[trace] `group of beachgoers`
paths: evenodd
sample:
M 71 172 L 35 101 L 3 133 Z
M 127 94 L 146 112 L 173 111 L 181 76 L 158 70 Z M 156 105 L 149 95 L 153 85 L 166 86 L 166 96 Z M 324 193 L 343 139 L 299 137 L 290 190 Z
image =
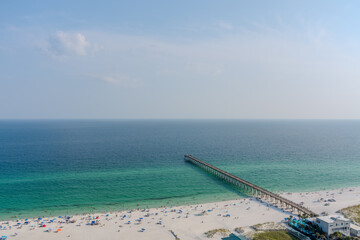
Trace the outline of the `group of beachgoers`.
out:
M 41 229 L 42 232 L 47 233 L 59 233 L 63 232 L 66 225 L 72 224 L 78 227 L 85 226 L 97 226 L 104 227 L 107 222 L 114 223 L 118 228 L 117 232 L 119 232 L 126 226 L 138 226 L 137 232 L 145 232 L 146 228 L 142 225 L 154 224 L 165 228 L 165 221 L 169 216 L 172 219 L 188 218 L 192 215 L 198 217 L 207 215 L 214 211 L 218 205 L 213 206 L 212 208 L 204 209 L 203 205 L 194 205 L 190 207 L 190 204 L 185 212 L 182 207 L 168 207 L 153 209 L 137 209 L 126 211 L 102 214 L 91 215 L 91 214 L 72 216 L 44 217 L 29 219 L 21 219 L 10 221 L 6 221 L 0 222 L 0 231 L 5 232 L 11 232 L 11 235 L 3 235 L 0 240 L 18 236 L 18 232 L 25 228 L 31 231 L 37 229 Z M 223 204 L 224 210 L 223 214 L 217 214 L 216 217 L 229 218 L 232 216 L 226 208 L 230 206 L 236 206 L 238 203 L 232 203 L 230 204 Z M 248 205 L 252 199 L 242 200 L 241 201 L 246 201 Z M 133 217 L 134 213 L 136 213 L 137 217 Z M 151 221 L 146 221 L 146 219 L 151 219 Z M 249 210 L 250 206 L 245 209 Z M 237 219 L 238 217 L 233 218 Z
M 106 213 L 77 215 L 71 216 L 44 217 L 29 219 L 23 219 L 0 222 L 0 240 L 19 239 L 36 240 L 55 239 L 62 239 L 67 238 L 76 240 L 85 239 L 147 239 L 151 240 L 172 239 L 175 235 L 182 239 L 207 239 L 204 233 L 210 230 L 222 228 L 227 229 L 233 232 L 236 228 L 255 225 L 266 222 L 279 222 L 292 214 L 255 198 L 242 198 L 236 200 L 181 206 L 146 209 L 138 209 Z M 328 191 L 302 193 L 282 193 L 283 196 L 297 203 L 301 203 L 318 213 L 326 212 L 331 214 L 342 208 L 360 203 L 360 187 Z M 328 202 L 331 205 L 325 206 Z

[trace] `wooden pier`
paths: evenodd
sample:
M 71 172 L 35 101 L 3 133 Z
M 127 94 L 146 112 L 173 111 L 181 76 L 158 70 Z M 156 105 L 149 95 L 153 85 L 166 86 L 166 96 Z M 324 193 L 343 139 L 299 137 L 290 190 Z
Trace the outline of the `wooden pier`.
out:
M 297 212 L 297 214 L 310 217 L 314 217 L 318 215 L 306 208 L 289 200 L 284 198 L 277 194 L 273 193 L 247 181 L 211 165 L 198 159 L 191 155 L 185 155 L 184 158 L 185 160 L 194 164 L 204 169 L 214 175 L 238 187 L 240 187 L 249 192 L 250 192 L 250 195 L 253 195 L 271 204 L 284 209 L 288 211 Z M 275 203 L 274 205 L 273 200 Z

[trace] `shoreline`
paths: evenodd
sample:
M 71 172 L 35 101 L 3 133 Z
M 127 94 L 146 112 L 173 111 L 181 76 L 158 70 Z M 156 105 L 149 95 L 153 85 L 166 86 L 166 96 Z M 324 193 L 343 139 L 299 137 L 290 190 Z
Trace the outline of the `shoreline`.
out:
M 73 239 L 77 240 L 86 239 L 172 239 L 170 230 L 177 234 L 181 240 L 186 239 L 207 239 L 204 234 L 207 231 L 218 228 L 225 228 L 235 233 L 234 229 L 267 222 L 279 222 L 291 214 L 249 197 L 225 201 L 158 208 L 144 208 L 103 213 L 75 215 L 68 220 L 76 223 L 67 223 L 64 218 L 47 217 L 38 221 L 37 218 L 29 219 L 30 223 L 25 225 L 24 218 L 18 221 L 0 221 L 2 227 L 8 226 L 7 230 L 0 230 L 0 235 L 6 235 L 11 239 L 37 239 L 44 240 L 49 238 L 54 239 Z M 286 192 L 279 195 L 297 203 L 304 202 L 304 206 L 319 214 L 325 212 L 332 214 L 341 209 L 353 205 L 360 204 L 360 186 L 332 190 L 292 193 Z M 325 206 L 324 200 L 335 199 L 337 202 L 331 202 L 329 206 Z M 89 225 L 93 221 L 99 221 L 97 226 Z M 42 220 L 46 227 L 38 227 Z M 54 233 L 54 229 L 60 229 L 59 233 Z M 51 228 L 51 232 L 43 232 Z M 222 239 L 215 236 L 214 239 Z
M 240 194 L 237 198 L 226 199 L 210 201 L 208 199 L 201 201 L 189 201 L 189 203 L 176 203 L 167 205 L 167 204 L 162 205 L 158 204 L 140 205 L 136 208 L 132 207 L 122 207 L 111 209 L 97 209 L 94 207 L 88 207 L 96 209 L 94 211 L 69 211 L 68 209 L 64 210 L 41 210 L 41 212 L 48 213 L 50 214 L 32 214 L 28 215 L 21 213 L 18 215 L 14 215 L 8 218 L 2 218 L 0 215 L 0 223 L 6 221 L 13 221 L 25 219 L 33 219 L 41 217 L 44 218 L 49 218 L 64 215 L 73 216 L 93 214 L 102 214 L 110 212 L 121 212 L 133 210 L 148 209 L 166 208 L 187 206 L 192 205 L 197 205 L 215 203 L 222 202 L 239 200 L 248 198 L 252 197 L 244 195 L 242 198 Z M 273 192 L 275 193 L 289 199 L 289 200 L 294 201 L 288 196 L 294 195 L 313 194 L 321 192 L 327 192 L 344 190 L 349 189 L 355 189 L 360 188 L 360 184 L 359 186 L 348 187 L 336 188 L 331 188 L 322 190 L 308 191 L 293 191 Z M 50 212 L 56 212 L 53 214 Z

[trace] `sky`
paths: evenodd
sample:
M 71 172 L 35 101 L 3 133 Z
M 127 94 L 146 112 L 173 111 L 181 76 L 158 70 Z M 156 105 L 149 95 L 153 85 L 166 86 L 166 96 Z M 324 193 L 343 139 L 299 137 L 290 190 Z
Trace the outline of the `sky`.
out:
M 164 0 L 98 1 L 47 1 L 21 1 L 1 0 L 0 5 L 0 119 L 199 119 L 360 119 L 360 1 L 322 1 L 285 1 L 196 0 L 168 1 Z

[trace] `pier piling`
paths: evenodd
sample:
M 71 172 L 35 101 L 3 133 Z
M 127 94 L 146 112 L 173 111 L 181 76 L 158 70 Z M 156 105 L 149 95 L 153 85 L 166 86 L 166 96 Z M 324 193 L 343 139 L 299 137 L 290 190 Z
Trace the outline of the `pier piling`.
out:
M 254 195 L 262 198 L 269 203 L 276 206 L 279 205 L 281 209 L 285 204 L 285 208 L 291 208 L 294 212 L 295 210 L 300 214 L 312 217 L 318 216 L 314 212 L 300 205 L 282 197 L 280 195 L 273 193 L 247 181 L 231 174 L 218 168 L 198 159 L 191 155 L 184 155 L 185 160 L 194 164 L 202 168 L 220 178 L 236 186 L 240 187 Z M 270 203 L 273 201 L 276 203 L 274 204 Z

